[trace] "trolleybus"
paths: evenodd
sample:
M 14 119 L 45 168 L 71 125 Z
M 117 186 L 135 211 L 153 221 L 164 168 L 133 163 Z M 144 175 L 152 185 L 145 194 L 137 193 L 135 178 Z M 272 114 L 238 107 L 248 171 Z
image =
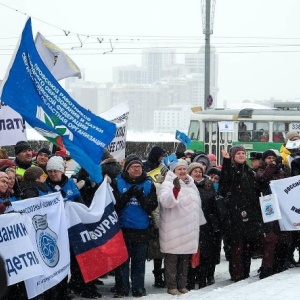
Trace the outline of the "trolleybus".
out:
M 254 151 L 258 152 L 262 152 L 268 149 L 275 149 L 279 150 L 284 143 L 285 135 L 288 131 L 295 131 L 300 132 L 300 102 L 275 102 L 274 108 L 266 109 L 255 109 L 251 108 L 239 109 L 210 109 L 191 113 L 188 135 L 192 141 L 188 148 L 197 151 L 202 151 L 207 154 L 212 153 L 217 156 L 218 163 L 221 163 L 221 150 L 225 148 L 228 152 L 232 146 L 239 145 L 243 145 L 247 152 L 247 159 L 250 155 L 250 152 Z

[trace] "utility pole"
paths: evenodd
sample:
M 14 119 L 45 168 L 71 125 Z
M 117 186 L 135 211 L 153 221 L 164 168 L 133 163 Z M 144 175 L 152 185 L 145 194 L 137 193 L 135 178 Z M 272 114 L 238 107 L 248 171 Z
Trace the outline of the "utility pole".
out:
M 203 104 L 204 111 L 207 107 L 207 102 L 208 98 L 210 95 L 210 36 L 213 32 L 214 11 L 215 7 L 215 0 L 202 0 L 202 16 L 203 32 L 205 35 L 205 57 L 204 78 L 204 106 Z

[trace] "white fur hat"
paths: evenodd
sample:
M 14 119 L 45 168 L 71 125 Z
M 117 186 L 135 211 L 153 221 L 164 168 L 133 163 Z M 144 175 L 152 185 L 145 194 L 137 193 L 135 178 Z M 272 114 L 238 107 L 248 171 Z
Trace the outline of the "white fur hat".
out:
M 64 168 L 65 164 L 62 157 L 60 156 L 52 156 L 47 163 L 46 168 L 47 171 L 51 170 L 55 170 L 60 171 L 64 173 Z
M 183 159 L 178 159 L 178 160 L 174 162 L 170 165 L 170 169 L 173 173 L 175 169 L 180 166 L 184 166 L 184 167 L 188 168 L 188 166 L 187 162 Z

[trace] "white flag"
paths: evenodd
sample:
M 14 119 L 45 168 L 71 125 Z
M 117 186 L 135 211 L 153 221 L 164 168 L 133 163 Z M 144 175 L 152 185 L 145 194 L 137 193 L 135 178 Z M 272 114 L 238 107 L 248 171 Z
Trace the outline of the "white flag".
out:
M 228 121 L 220 121 L 222 122 L 218 122 L 219 130 L 221 132 L 233 132 L 234 130 L 234 122 Z
M 120 161 L 125 158 L 126 139 L 127 133 L 128 122 L 129 114 L 129 106 L 127 102 L 124 102 L 115 106 L 101 114 L 100 113 L 100 117 L 110 121 L 116 124 L 117 130 L 114 138 L 111 143 L 107 147 L 107 148 L 111 155 L 118 161 Z
M 79 68 L 71 58 L 62 50 L 57 46 L 51 42 L 44 38 L 42 34 L 38 32 L 36 36 L 35 41 L 36 48 L 42 60 L 54 77 L 58 81 L 64 78 L 71 77 L 76 77 L 81 78 L 81 73 Z

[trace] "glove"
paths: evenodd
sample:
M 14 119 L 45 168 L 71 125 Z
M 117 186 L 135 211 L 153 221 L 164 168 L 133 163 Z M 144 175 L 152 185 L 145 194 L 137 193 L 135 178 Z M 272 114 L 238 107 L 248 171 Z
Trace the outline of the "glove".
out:
M 278 166 L 280 168 L 282 165 L 282 157 L 281 156 L 277 156 L 275 160 L 276 166 Z
M 5 200 L 1 203 L 3 203 L 5 207 L 11 206 L 11 202 L 9 200 Z
M 126 193 L 129 198 L 130 198 L 134 195 L 134 191 L 135 185 L 132 185 L 128 190 Z
M 169 170 L 167 166 L 163 164 L 161 164 L 161 170 L 160 171 L 162 176 L 165 176 L 168 171 Z
M 180 190 L 181 186 L 180 185 L 179 178 L 177 177 L 173 180 L 173 184 L 176 189 Z
M 143 190 L 144 189 L 140 189 L 136 186 L 134 186 L 133 193 L 134 196 L 135 194 L 136 198 L 139 198 L 144 195 Z

